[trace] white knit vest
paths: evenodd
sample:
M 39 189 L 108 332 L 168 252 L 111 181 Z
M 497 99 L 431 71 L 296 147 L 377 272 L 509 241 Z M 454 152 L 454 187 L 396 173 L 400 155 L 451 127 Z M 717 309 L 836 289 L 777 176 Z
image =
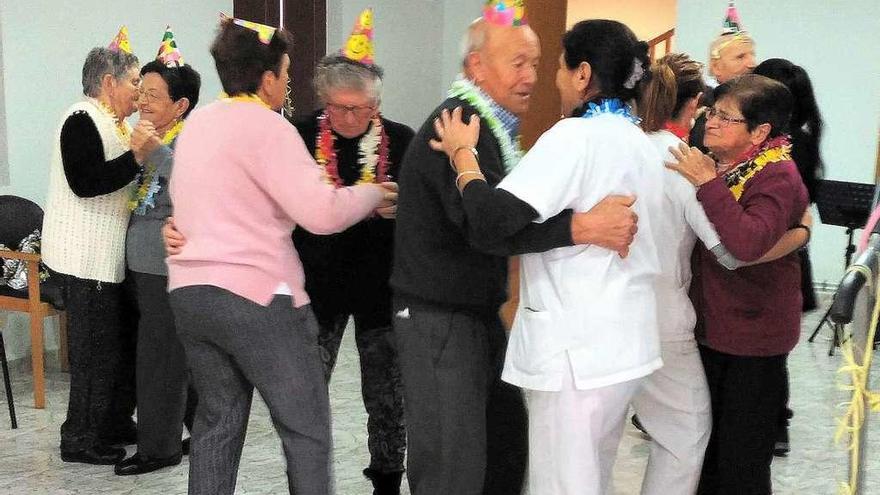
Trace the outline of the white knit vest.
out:
M 131 194 L 132 183 L 112 193 L 91 198 L 82 198 L 75 195 L 69 186 L 63 167 L 60 148 L 60 130 L 67 118 L 77 111 L 85 111 L 94 121 L 102 140 L 105 160 L 109 161 L 128 151 L 130 144 L 117 133 L 114 118 L 99 108 L 96 100 L 88 99 L 73 105 L 66 111 L 56 132 L 49 177 L 49 186 L 42 232 L 42 256 L 45 263 L 53 270 L 80 278 L 115 283 L 122 282 L 125 272 L 125 237 L 130 213 L 127 204 Z

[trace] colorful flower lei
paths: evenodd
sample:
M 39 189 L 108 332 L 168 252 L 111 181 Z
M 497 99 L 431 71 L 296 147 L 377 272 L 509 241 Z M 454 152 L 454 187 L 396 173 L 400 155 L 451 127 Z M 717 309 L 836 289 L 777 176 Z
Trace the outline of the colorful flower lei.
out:
M 756 147 L 747 154 L 742 162 L 723 176 L 726 184 L 738 201 L 742 195 L 746 183 L 766 166 L 778 162 L 791 160 L 791 145 L 789 136 L 784 135 L 767 140 L 760 146 Z
M 581 118 L 590 118 L 605 114 L 610 114 L 622 116 L 634 124 L 639 125 L 640 119 L 632 113 L 631 107 L 618 98 L 603 98 L 597 103 L 591 102 L 587 103 L 587 107 Z
M 365 135 L 360 138 L 358 163 L 360 167 L 360 177 L 355 184 L 367 184 L 388 181 L 389 155 L 388 137 L 381 122 L 381 118 L 378 115 L 372 119 L 371 127 Z M 316 162 L 323 168 L 326 182 L 338 188 L 346 187 L 339 174 L 337 156 L 335 148 L 335 136 L 332 131 L 327 114 L 323 112 L 318 118 L 319 131 L 316 138 L 315 155 Z
M 160 177 L 156 173 L 157 167 L 151 163 L 147 163 L 135 179 L 137 186 L 133 192 L 132 196 L 128 203 L 128 207 L 134 214 L 143 215 L 150 209 L 155 208 L 155 199 L 161 190 L 161 186 L 159 182 Z M 169 146 L 177 137 L 183 129 L 183 121 L 178 121 L 175 125 L 166 132 L 162 140 L 162 145 Z
M 449 98 L 456 98 L 469 104 L 475 108 L 482 121 L 486 124 L 500 145 L 503 165 L 507 174 L 519 163 L 523 155 L 519 138 L 513 140 L 501 122 L 494 113 L 490 104 L 482 95 L 476 86 L 466 78 L 458 78 L 452 85 L 448 93 Z

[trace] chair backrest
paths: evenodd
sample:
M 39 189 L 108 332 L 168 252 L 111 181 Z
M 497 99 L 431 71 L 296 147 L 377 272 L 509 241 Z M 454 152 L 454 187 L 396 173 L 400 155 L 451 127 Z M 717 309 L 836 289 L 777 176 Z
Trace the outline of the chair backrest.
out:
M 13 250 L 18 249 L 19 242 L 35 230 L 42 228 L 43 210 L 39 205 L 25 198 L 9 195 L 0 195 L 0 242 Z

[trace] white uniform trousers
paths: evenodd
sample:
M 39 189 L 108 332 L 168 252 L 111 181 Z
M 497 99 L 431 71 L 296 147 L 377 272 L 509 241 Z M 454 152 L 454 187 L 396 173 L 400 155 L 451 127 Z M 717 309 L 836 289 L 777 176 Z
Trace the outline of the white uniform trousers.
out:
M 643 378 L 590 390 L 576 390 L 570 368 L 564 376 L 562 390 L 557 392 L 527 390 L 527 406 L 529 415 L 529 495 L 603 495 L 612 493 L 612 472 L 629 405 Z
M 634 397 L 632 405 L 641 422 L 651 437 L 650 455 L 641 491 L 641 495 L 691 495 L 696 492 L 704 456 L 711 432 L 711 405 L 707 383 L 697 344 L 694 340 L 661 343 L 661 353 L 664 365 L 644 380 L 642 387 Z

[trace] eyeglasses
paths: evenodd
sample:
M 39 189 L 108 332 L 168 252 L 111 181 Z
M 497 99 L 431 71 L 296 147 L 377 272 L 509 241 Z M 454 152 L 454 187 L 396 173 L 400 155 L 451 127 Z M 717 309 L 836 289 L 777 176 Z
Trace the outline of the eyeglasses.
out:
M 339 105 L 331 103 L 326 104 L 326 109 L 329 114 L 339 117 L 345 117 L 348 113 L 352 113 L 356 118 L 366 118 L 372 116 L 376 109 L 376 106 L 353 106 Z
M 720 124 L 720 127 L 727 127 L 734 123 L 741 124 L 745 124 L 749 121 L 743 118 L 738 118 L 732 117 L 728 115 L 722 111 L 717 109 L 713 107 L 710 107 L 707 112 L 707 121 L 712 118 L 717 118 Z
M 164 100 L 170 100 L 170 95 L 160 95 L 154 91 L 150 91 L 138 90 L 138 98 L 139 100 L 143 98 L 149 103 L 157 103 Z

